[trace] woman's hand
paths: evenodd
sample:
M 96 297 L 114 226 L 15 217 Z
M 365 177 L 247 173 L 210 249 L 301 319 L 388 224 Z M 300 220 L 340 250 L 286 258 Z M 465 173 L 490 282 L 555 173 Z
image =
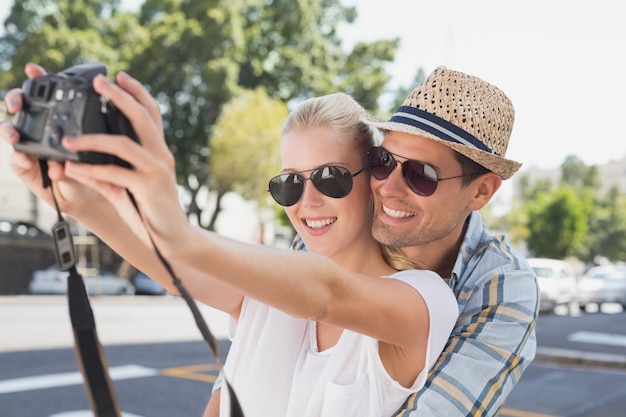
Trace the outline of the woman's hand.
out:
M 66 178 L 63 163 L 48 161 L 48 176 L 52 180 L 60 210 L 79 220 L 84 215 L 88 216 L 94 212 L 91 208 L 98 202 L 96 193 L 80 184 Z M 54 208 L 51 191 L 43 187 L 42 173 L 36 156 L 27 155 L 19 152 L 12 152 L 10 159 L 10 165 L 12 170 L 30 191 Z M 23 105 L 23 97 L 21 89 L 16 88 L 9 91 L 4 98 L 8 113 L 13 114 L 19 112 Z M 19 133 L 13 124 L 5 121 L 0 127 L 0 137 L 12 146 L 20 141 Z M 25 66 L 25 72 L 28 78 L 33 78 L 47 75 L 43 67 L 30 63 Z
M 141 83 L 124 73 L 119 73 L 116 77 L 117 85 L 101 74 L 94 78 L 93 85 L 96 92 L 110 99 L 113 104 L 126 115 L 138 136 L 140 144 L 123 135 L 93 134 L 64 138 L 63 146 L 72 152 L 89 151 L 102 152 L 116 156 L 130 163 L 134 169 L 130 169 L 115 165 L 96 165 L 73 162 L 66 162 L 65 175 L 98 191 L 111 203 L 135 233 L 148 245 L 149 241 L 144 231 L 144 224 L 157 245 L 164 255 L 168 255 L 167 249 L 175 247 L 188 223 L 180 205 L 176 180 L 174 157 L 169 150 L 163 136 L 162 121 L 158 105 Z M 128 192 L 132 194 L 138 205 L 143 221 L 138 217 L 137 212 L 129 197 Z

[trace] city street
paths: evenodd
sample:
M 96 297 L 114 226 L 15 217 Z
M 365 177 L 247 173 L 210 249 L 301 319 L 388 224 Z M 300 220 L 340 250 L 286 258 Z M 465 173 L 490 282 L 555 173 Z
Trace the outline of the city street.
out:
M 123 297 L 92 297 L 92 305 L 117 397 L 126 417 L 200 416 L 218 371 L 212 355 L 196 327 L 190 312 L 182 299 L 174 297 Z M 560 315 L 540 315 L 537 332 L 539 342 L 537 359 L 533 362 L 503 407 L 501 417 L 623 417 L 626 404 L 626 320 L 619 307 L 607 306 L 601 314 Z M 72 336 L 65 297 L 8 296 L 0 298 L 0 417 L 86 417 L 91 415 L 74 354 Z M 201 305 L 201 311 L 211 329 L 222 341 L 222 357 L 227 353 L 227 318 L 221 313 Z

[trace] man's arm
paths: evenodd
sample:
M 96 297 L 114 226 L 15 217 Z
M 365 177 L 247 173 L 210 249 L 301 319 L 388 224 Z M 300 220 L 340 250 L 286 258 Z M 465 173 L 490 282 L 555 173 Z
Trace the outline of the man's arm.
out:
M 444 415 L 448 417 L 463 416 L 492 416 L 496 414 L 534 356 L 536 347 L 535 326 L 538 304 L 538 295 L 535 277 L 531 271 L 525 269 L 506 272 L 491 271 L 491 279 L 476 280 L 479 284 L 472 286 L 462 284 L 457 293 L 461 314 L 449 341 L 439 360 L 430 373 L 425 387 L 416 394 L 411 396 L 397 416 L 410 417 Z M 472 276 L 466 282 L 473 281 Z

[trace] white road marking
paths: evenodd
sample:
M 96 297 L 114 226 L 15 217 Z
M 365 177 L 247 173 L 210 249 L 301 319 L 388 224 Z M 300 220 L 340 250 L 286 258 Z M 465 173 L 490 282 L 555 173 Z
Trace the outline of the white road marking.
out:
M 568 341 L 575 342 L 610 345 L 617 346 L 622 346 L 626 347 L 626 335 L 596 332 L 586 331 L 579 331 L 573 333 L 568 336 Z
M 82 385 L 84 381 L 81 372 L 71 372 L 67 373 L 62 373 L 10 379 L 6 380 L 0 380 L 0 394 L 28 391 L 32 390 L 74 385 Z M 112 380 L 119 380 L 139 378 L 153 376 L 159 374 L 159 370 L 131 364 L 123 366 L 109 368 L 109 373 Z

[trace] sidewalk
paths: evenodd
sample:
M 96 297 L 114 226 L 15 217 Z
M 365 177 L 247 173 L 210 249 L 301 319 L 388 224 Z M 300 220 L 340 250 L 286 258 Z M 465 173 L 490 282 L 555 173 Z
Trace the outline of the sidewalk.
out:
M 182 298 L 171 296 L 99 296 L 90 298 L 91 304 L 95 319 L 98 336 L 103 346 L 136 343 L 169 342 L 203 340 L 188 306 Z M 73 347 L 74 343 L 66 296 L 21 296 L 0 296 L 0 352 L 20 350 L 32 350 Z M 221 312 L 201 304 L 197 304 L 212 333 L 219 339 L 227 338 L 228 316 Z

